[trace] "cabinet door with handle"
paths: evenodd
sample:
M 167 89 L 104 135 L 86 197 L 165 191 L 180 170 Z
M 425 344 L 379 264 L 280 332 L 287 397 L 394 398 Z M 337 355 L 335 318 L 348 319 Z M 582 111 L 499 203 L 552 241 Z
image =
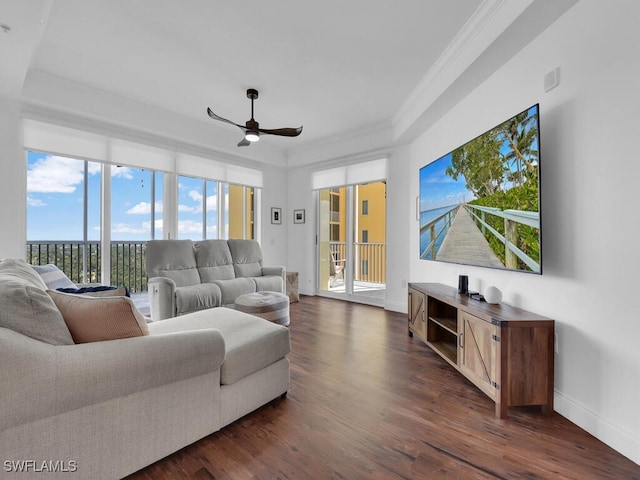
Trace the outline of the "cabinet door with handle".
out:
M 459 368 L 472 382 L 492 399 L 496 401 L 497 390 L 500 388 L 498 384 L 498 366 L 500 359 L 500 328 L 482 319 L 460 310 L 458 323 L 459 329 L 459 341 L 458 350 Z
M 409 315 L 408 319 L 410 332 L 417 334 L 423 341 L 426 341 L 426 320 L 425 316 L 426 296 L 425 294 L 412 288 L 409 288 Z

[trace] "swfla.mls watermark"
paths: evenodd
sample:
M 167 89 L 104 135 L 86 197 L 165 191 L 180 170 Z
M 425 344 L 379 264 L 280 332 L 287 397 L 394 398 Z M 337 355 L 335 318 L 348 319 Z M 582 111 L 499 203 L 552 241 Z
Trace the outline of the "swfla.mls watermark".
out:
M 5 472 L 12 473 L 72 473 L 78 470 L 77 460 L 43 460 L 21 459 L 19 460 L 5 460 L 3 464 L 3 468 Z

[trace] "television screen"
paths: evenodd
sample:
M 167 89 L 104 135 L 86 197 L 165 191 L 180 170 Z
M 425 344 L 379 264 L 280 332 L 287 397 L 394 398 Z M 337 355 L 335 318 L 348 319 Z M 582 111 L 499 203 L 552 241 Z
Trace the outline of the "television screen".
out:
M 536 104 L 440 158 L 421 168 L 419 181 L 420 258 L 423 259 L 535 273 L 541 273 L 539 120 L 539 106 Z

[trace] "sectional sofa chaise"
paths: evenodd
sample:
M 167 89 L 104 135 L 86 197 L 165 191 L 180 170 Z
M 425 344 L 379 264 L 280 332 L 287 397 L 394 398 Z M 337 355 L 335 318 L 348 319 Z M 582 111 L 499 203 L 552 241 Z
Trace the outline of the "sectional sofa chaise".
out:
M 149 324 L 127 297 L 93 298 L 48 290 L 41 277 L 25 262 L 17 260 L 0 260 L 0 461 L 0 478 L 77 478 L 98 480 L 122 478 L 216 431 L 268 402 L 286 394 L 289 387 L 289 329 L 229 308 L 208 309 Z

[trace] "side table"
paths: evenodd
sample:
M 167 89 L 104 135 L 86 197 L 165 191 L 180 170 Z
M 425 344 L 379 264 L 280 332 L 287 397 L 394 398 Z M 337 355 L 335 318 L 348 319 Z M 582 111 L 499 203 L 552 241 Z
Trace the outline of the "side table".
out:
M 298 282 L 299 272 L 286 272 L 286 293 L 289 297 L 290 303 L 297 302 L 299 301 L 299 286 Z

